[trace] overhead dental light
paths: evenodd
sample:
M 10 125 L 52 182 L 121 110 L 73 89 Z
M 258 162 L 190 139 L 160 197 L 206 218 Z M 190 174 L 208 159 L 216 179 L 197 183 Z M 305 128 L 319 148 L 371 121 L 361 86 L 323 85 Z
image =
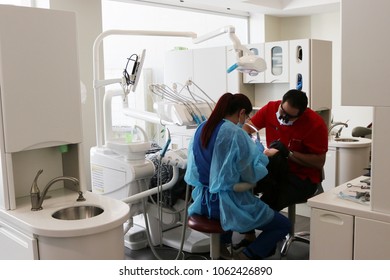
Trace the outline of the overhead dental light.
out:
M 232 26 L 227 26 L 220 29 L 196 38 L 192 40 L 196 44 L 200 43 L 218 36 L 227 33 L 229 34 L 230 38 L 233 43 L 233 47 L 236 53 L 237 57 L 237 62 L 235 63 L 227 69 L 227 74 L 235 70 L 245 73 L 247 73 L 252 76 L 256 76 L 259 72 L 264 72 L 267 68 L 265 61 L 260 57 L 254 54 L 244 46 L 243 46 L 238 38 L 235 33 L 235 28 Z

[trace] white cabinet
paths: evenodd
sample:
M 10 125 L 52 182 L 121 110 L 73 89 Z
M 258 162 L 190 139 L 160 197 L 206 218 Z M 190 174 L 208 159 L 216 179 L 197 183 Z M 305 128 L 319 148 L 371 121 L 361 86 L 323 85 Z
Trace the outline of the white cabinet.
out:
M 248 74 L 243 74 L 243 83 L 289 83 L 289 41 L 279 41 L 277 42 L 271 42 L 255 44 L 250 44 L 246 46 L 249 50 L 260 57 L 264 58 L 267 66 L 267 69 L 263 72 L 255 76 L 251 76 Z
M 33 260 L 38 259 L 38 251 L 37 240 L 31 236 L 31 237 L 15 229 L 8 225 L 4 222 L 0 221 L 0 242 L 1 246 L 0 255 L 0 259 L 5 260 Z
M 312 209 L 310 224 L 310 259 L 319 260 L 342 260 L 340 259 L 348 260 L 352 260 L 353 246 L 353 216 L 319 209 Z
M 289 41 L 279 41 L 277 42 L 269 42 L 265 43 L 264 56 L 267 65 L 267 69 L 265 72 L 265 83 L 289 83 Z
M 388 238 L 390 235 L 390 223 L 365 218 L 355 217 L 354 245 L 354 259 L 363 260 L 375 259 L 376 260 L 388 260 L 390 255 L 390 242 L 388 242 Z
M 325 191 L 329 190 L 333 188 L 339 184 L 336 184 L 336 179 L 337 173 L 336 175 L 337 163 L 337 149 L 334 147 L 329 147 L 327 152 L 326 155 L 326 159 L 324 167 L 324 179 L 322 182 L 322 186 L 324 190 Z
M 78 144 L 82 142 L 82 130 L 77 38 L 76 15 L 70 12 L 0 5 L 0 139 L 1 177 L 0 190 L 0 209 L 15 209 L 15 197 L 19 194 L 27 196 L 32 179 L 38 170 L 47 166 L 44 176 L 65 175 L 62 155 L 56 148 L 61 145 L 70 144 Z M 43 155 L 38 153 L 44 150 L 56 151 L 55 163 Z M 71 163 L 71 168 L 78 171 L 78 158 L 71 152 L 63 157 L 69 156 L 77 159 Z M 51 174 L 48 169 L 52 168 L 59 172 Z M 80 178 L 79 173 L 67 174 Z M 32 158 L 31 155 L 36 151 L 37 155 Z M 21 25 L 21 18 L 25 24 Z
M 390 37 L 380 33 L 384 31 L 390 22 L 388 11 L 390 10 L 390 1 L 384 0 L 375 1 L 375 6 L 372 1 L 364 0 L 342 0 L 341 5 L 341 66 L 341 93 L 341 105 L 370 106 L 390 106 L 390 95 L 388 94 L 390 65 L 390 56 L 386 53 L 390 48 Z
M 387 238 L 390 234 L 390 215 L 373 211 L 370 207 L 369 203 L 358 203 L 354 201 L 339 198 L 337 194 L 341 191 L 348 194 L 349 190 L 346 183 L 333 189 L 318 195 L 308 200 L 308 205 L 312 207 L 312 211 L 310 223 L 310 259 L 326 259 L 337 260 L 342 259 L 371 260 L 386 260 L 390 259 L 390 245 Z M 352 185 L 359 185 L 361 180 L 368 178 L 361 176 L 349 181 Z
M 208 48 L 197 49 L 193 50 L 193 81 L 203 90 L 215 101 L 218 101 L 219 97 L 227 91 L 227 74 L 226 72 L 228 67 L 226 57 L 226 47 L 222 47 Z M 193 90 L 197 93 L 197 88 Z M 202 93 L 199 92 L 199 95 L 202 96 Z
M 32 13 L 30 9 L 18 9 L 6 6 L 0 9 L 0 61 L 1 111 L 3 123 L 5 152 L 9 153 L 64 144 L 81 142 L 82 129 L 80 120 L 81 116 L 80 87 L 77 47 L 77 41 L 76 24 L 72 16 L 61 12 L 52 11 L 57 21 L 52 24 L 35 18 L 50 18 L 49 11 L 42 9 L 37 9 Z M 28 27 L 20 25 L 20 18 L 29 25 Z
M 387 239 L 390 234 L 390 223 L 362 217 L 337 212 L 314 208 L 312 209 L 310 229 L 311 233 L 310 238 L 310 259 L 315 260 L 388 260 L 390 255 L 390 244 Z
M 327 110 L 332 108 L 332 42 L 328 41 L 309 39 L 303 39 L 301 40 L 293 40 L 289 41 L 289 53 L 290 57 L 289 62 L 290 80 L 290 88 L 299 89 L 307 93 L 310 108 L 316 111 Z
M 358 142 L 338 142 L 333 139 L 333 140 L 329 142 L 329 146 L 324 167 L 324 172 L 325 178 L 322 184 L 325 191 L 333 188 L 357 177 L 364 175 L 370 164 L 371 139 L 357 138 Z

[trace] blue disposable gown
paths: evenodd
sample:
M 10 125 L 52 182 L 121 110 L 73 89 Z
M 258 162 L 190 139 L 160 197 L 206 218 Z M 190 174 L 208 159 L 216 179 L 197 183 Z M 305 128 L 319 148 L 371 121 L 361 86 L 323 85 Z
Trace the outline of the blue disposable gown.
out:
M 200 133 L 196 133 L 191 141 L 189 146 L 187 170 L 184 178 L 186 183 L 194 187 L 192 194 L 193 201 L 188 210 L 188 215 L 197 214 L 204 215 L 204 209 L 206 205 L 209 212 L 209 218 L 213 216 L 211 212 L 213 206 L 211 202 L 219 198 L 219 217 L 222 228 L 226 231 L 230 230 L 238 232 L 245 232 L 262 226 L 270 222 L 274 215 L 274 211 L 257 197 L 253 195 L 251 190 L 240 192 L 235 192 L 232 187 L 239 182 L 246 182 L 254 184 L 259 180 L 263 178 L 267 173 L 266 165 L 268 164 L 268 159 L 262 152 L 262 146 L 255 144 L 245 131 L 230 121 L 224 119 L 218 130 L 214 130 L 215 143 L 212 151 L 211 162 L 207 162 L 207 157 L 199 157 L 195 158 L 193 150 L 194 141 L 200 141 Z M 209 180 L 203 180 L 206 178 L 200 178 L 198 167 L 209 164 Z M 210 182 L 206 185 L 201 183 L 206 181 Z M 202 129 L 201 125 L 198 130 Z

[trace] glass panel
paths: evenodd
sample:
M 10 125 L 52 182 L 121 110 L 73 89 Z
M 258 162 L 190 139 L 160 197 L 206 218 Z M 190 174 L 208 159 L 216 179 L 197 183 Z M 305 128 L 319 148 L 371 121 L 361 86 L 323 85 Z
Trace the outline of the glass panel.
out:
M 280 76 L 282 74 L 283 70 L 283 56 L 282 49 L 280 46 L 276 46 L 271 49 L 272 65 L 271 70 L 272 74 L 276 76 Z

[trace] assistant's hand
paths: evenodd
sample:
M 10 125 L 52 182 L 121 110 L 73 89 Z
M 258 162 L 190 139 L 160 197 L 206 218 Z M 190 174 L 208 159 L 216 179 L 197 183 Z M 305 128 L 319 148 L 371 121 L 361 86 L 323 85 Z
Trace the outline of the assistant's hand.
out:
M 278 151 L 278 150 L 274 148 L 269 148 L 271 149 L 265 149 L 263 153 L 268 157 L 272 157 L 273 156 L 280 151 Z
M 272 148 L 276 149 L 280 152 L 283 157 L 288 157 L 289 153 L 289 151 L 283 143 L 278 140 L 275 140 L 277 141 L 273 141 L 270 145 L 270 148 Z

